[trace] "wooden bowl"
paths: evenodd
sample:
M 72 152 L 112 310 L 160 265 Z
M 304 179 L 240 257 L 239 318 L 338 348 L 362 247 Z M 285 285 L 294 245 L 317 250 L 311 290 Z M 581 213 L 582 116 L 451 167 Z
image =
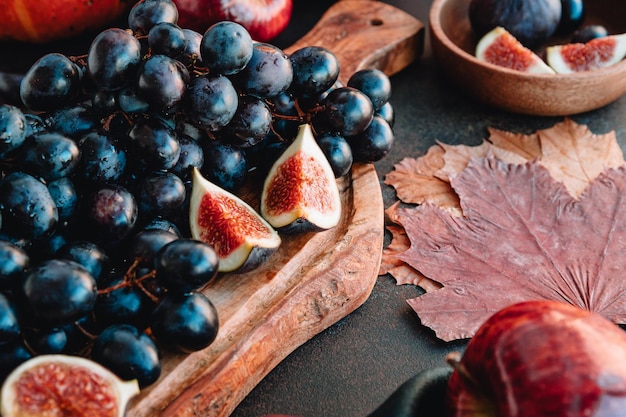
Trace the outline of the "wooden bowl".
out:
M 478 40 L 469 23 L 469 0 L 434 0 L 430 10 L 430 36 L 433 55 L 447 75 L 464 90 L 484 103 L 512 112 L 540 116 L 562 116 L 575 114 L 599 108 L 608 104 L 621 97 L 626 91 L 626 60 L 602 69 L 571 74 L 528 74 L 479 61 L 473 54 Z M 626 3 L 606 0 L 597 0 L 586 4 L 587 17 L 585 23 L 599 23 L 605 25 L 610 33 L 623 33 L 625 24 L 620 21 L 626 13 Z M 567 39 L 552 39 L 552 44 L 567 43 Z M 537 50 L 537 55 L 542 56 L 543 50 Z

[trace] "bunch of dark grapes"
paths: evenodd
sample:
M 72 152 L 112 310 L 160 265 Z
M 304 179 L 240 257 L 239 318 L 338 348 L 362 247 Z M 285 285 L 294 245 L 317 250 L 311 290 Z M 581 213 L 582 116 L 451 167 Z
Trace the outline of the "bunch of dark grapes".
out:
M 161 348 L 189 352 L 211 345 L 219 329 L 216 307 L 199 291 L 217 275 L 218 259 L 212 247 L 189 238 L 188 211 L 191 170 L 197 166 L 206 177 L 229 191 L 238 192 L 254 173 L 263 173 L 293 138 L 300 124 L 309 122 L 337 177 L 346 176 L 354 162 L 374 162 L 386 155 L 392 145 L 394 113 L 389 101 L 391 91 L 389 78 L 379 70 L 363 70 L 352 75 L 345 86 L 338 83 L 339 63 L 331 51 L 315 45 L 288 54 L 272 44 L 254 42 L 243 26 L 227 21 L 213 25 L 203 34 L 177 26 L 177 9 L 171 0 L 141 0 L 130 10 L 127 29 L 109 28 L 96 35 L 84 56 L 44 55 L 26 71 L 19 86 L 20 105 L 0 104 L 0 380 L 22 361 L 42 353 L 82 354 L 105 365 L 125 379 L 136 378 L 143 388 L 159 378 Z

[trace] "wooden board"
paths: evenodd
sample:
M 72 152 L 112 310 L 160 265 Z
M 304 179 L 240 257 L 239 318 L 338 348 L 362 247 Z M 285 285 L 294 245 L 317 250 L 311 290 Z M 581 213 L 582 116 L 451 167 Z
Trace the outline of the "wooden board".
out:
M 282 245 L 269 261 L 258 269 L 244 274 L 227 274 L 218 278 L 203 291 L 217 307 L 220 321 L 219 333 L 214 343 L 205 349 L 191 354 L 164 353 L 162 375 L 157 382 L 143 391 L 129 406 L 128 417 L 182 416 L 228 416 L 259 381 L 290 353 L 315 335 L 355 310 L 369 297 L 376 280 L 381 258 L 384 233 L 384 209 L 378 176 L 372 164 L 355 164 L 350 175 L 339 180 L 343 212 L 339 226 L 328 231 L 283 237 Z M 347 0 L 336 3 L 304 38 L 288 50 L 293 50 L 305 45 L 322 45 L 337 54 L 344 76 L 364 67 L 376 67 L 391 75 L 415 60 L 422 53 L 423 25 L 413 17 L 389 5 L 368 0 Z

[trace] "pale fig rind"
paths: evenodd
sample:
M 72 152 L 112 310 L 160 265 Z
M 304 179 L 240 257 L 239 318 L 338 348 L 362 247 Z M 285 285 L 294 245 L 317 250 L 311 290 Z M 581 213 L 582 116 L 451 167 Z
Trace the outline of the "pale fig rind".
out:
M 553 74 L 556 72 L 531 50 L 527 48 L 505 29 L 501 27 L 497 27 L 484 35 L 478 42 L 475 53 L 476 58 L 484 62 L 522 72 L 534 74 Z
M 265 220 L 247 203 L 235 195 L 204 178 L 198 169 L 194 168 L 192 178 L 192 187 L 189 218 L 191 234 L 193 238 L 204 242 L 210 245 L 216 250 L 219 260 L 218 272 L 246 272 L 258 267 L 269 259 L 281 244 L 281 239 L 277 231 Z
M 626 34 L 619 35 L 611 35 L 590 40 L 588 43 L 575 43 L 550 46 L 546 48 L 546 60 L 549 66 L 553 68 L 557 74 L 567 74 L 603 68 L 617 63 L 626 57 Z
M 270 224 L 280 232 L 289 233 L 327 230 L 333 228 L 339 223 L 341 216 L 341 199 L 336 179 L 331 166 L 326 157 L 314 138 L 310 125 L 302 124 L 299 128 L 297 136 L 274 163 L 266 176 L 261 197 L 260 213 Z
M 112 372 L 100 364 L 87 358 L 62 354 L 47 354 L 35 356 L 19 365 L 8 375 L 3 384 L 0 396 L 0 414 L 4 417 L 31 417 L 37 415 L 43 415 L 28 410 L 21 407 L 16 391 L 22 378 L 34 370 L 46 366 L 63 366 L 67 372 L 69 369 L 84 370 L 93 375 L 97 375 L 100 382 L 110 387 L 110 393 L 116 398 L 116 409 L 113 414 L 119 417 L 123 417 L 126 413 L 128 402 L 140 392 L 137 380 L 124 381 Z M 94 388 L 92 386 L 85 386 L 85 390 Z M 77 393 L 75 383 L 72 392 Z M 91 394 L 85 391 L 85 395 Z M 48 410 L 49 414 L 54 410 Z M 51 396 L 56 395 L 52 392 Z

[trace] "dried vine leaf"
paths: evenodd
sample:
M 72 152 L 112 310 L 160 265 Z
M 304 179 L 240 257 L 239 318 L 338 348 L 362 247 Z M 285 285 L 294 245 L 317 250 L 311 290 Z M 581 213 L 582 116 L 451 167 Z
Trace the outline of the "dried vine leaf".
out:
M 451 179 L 451 185 L 460 198 L 464 216 L 458 216 L 433 204 L 398 210 L 395 218 L 404 228 L 410 241 L 409 249 L 397 256 L 427 277 L 443 284 L 442 288 L 408 301 L 425 325 L 432 328 L 440 339 L 449 340 L 471 337 L 479 326 L 493 313 L 514 302 L 531 299 L 553 299 L 567 302 L 598 313 L 617 323 L 626 323 L 626 281 L 622 276 L 626 263 L 626 211 L 623 206 L 626 195 L 626 167 L 610 170 L 592 182 L 578 200 L 542 166 L 535 160 L 521 165 L 508 164 L 493 158 L 471 160 L 467 168 Z

